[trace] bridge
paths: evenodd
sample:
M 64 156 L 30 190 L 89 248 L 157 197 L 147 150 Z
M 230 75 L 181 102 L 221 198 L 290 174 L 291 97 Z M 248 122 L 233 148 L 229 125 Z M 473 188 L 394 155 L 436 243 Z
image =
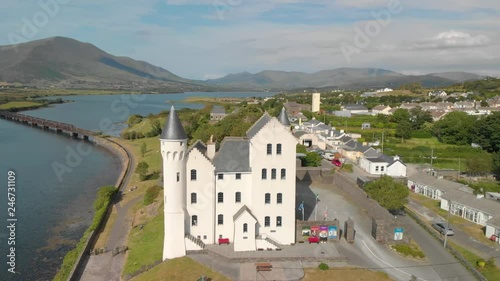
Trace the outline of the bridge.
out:
M 66 132 L 72 137 L 76 138 L 80 137 L 85 140 L 89 140 L 89 137 L 95 136 L 97 134 L 95 132 L 78 128 L 73 125 L 35 117 L 30 116 L 12 112 L 8 111 L 0 110 L 0 118 L 8 120 L 22 123 L 28 125 L 39 127 L 45 129 L 50 129 L 58 133 Z

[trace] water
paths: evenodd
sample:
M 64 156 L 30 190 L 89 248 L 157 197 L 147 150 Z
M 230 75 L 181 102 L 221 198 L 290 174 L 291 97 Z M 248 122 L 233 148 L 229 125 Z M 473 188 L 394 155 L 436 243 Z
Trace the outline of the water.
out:
M 92 205 L 98 187 L 115 183 L 119 173 L 120 164 L 118 159 L 106 150 L 87 142 L 72 139 L 65 135 L 46 132 L 40 129 L 0 119 L 0 181 L 2 185 L 0 192 L 0 218 L 3 223 L 0 228 L 0 280 L 51 280 L 62 263 L 62 259 L 67 252 L 74 247 L 91 222 L 93 216 Z M 100 130 L 110 134 L 119 134 L 129 114 L 147 115 L 169 109 L 171 100 L 177 108 L 202 108 L 204 104 L 193 104 L 181 102 L 187 97 L 262 97 L 274 95 L 270 93 L 187 93 L 185 94 L 165 94 L 136 96 L 132 95 L 107 95 L 69 96 L 61 98 L 75 101 L 22 113 L 29 115 L 72 124 L 85 129 Z M 16 274 L 8 273 L 6 265 L 9 245 L 7 245 L 7 173 L 12 169 L 16 174 L 16 246 Z M 79 163 L 67 162 L 68 151 L 79 151 L 92 151 L 86 156 L 82 156 Z M 73 171 L 64 173 L 59 179 L 53 167 L 56 162 L 69 167 Z

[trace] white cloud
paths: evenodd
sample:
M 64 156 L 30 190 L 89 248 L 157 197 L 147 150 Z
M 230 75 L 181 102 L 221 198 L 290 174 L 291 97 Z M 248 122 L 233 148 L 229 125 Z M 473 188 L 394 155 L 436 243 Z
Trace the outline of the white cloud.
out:
M 484 35 L 480 34 L 476 35 L 472 35 L 469 33 L 453 30 L 449 31 L 440 33 L 431 38 L 426 39 L 414 42 L 413 44 L 408 47 L 411 49 L 435 49 L 458 48 L 464 48 L 473 47 L 484 46 L 488 44 L 490 40 Z

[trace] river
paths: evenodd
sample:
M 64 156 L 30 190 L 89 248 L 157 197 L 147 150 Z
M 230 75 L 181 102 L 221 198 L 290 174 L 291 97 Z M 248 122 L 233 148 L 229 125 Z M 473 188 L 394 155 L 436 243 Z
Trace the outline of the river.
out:
M 115 183 L 120 171 L 120 162 L 116 157 L 106 150 L 85 141 L 72 139 L 64 134 L 58 134 L 0 119 L 0 175 L 3 188 L 0 192 L 1 216 L 4 226 L 0 226 L 0 265 L 0 280 L 51 280 L 62 263 L 62 259 L 67 252 L 74 247 L 91 222 L 93 216 L 92 203 L 95 198 L 97 189 L 102 186 Z M 172 103 L 178 108 L 203 108 L 203 104 L 182 102 L 189 97 L 263 97 L 275 95 L 271 93 L 216 93 L 157 94 L 153 95 L 103 95 L 63 96 L 62 99 L 75 101 L 24 112 L 24 114 L 72 124 L 83 129 L 98 130 L 113 135 L 118 135 L 125 126 L 123 122 L 132 114 L 148 115 L 169 109 Z M 7 181 L 9 171 L 15 172 L 15 212 L 15 264 L 15 274 L 8 272 L 7 255 L 10 255 L 8 237 L 12 233 L 7 231 L 8 221 Z M 67 166 L 71 171 L 63 174 L 57 173 L 53 166 L 59 164 Z M 89 151 L 78 158 L 71 157 L 72 151 Z

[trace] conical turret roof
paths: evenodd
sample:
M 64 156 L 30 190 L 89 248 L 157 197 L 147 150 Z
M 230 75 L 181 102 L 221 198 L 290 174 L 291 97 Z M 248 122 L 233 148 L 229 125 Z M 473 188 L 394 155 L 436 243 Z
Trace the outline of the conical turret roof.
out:
M 285 107 L 283 107 L 278 117 L 278 119 L 282 124 L 286 126 L 290 126 L 291 125 Z
M 180 120 L 177 114 L 173 105 L 172 105 L 167 121 L 162 131 L 162 133 L 160 139 L 169 140 L 182 140 L 187 139 L 187 136 Z

